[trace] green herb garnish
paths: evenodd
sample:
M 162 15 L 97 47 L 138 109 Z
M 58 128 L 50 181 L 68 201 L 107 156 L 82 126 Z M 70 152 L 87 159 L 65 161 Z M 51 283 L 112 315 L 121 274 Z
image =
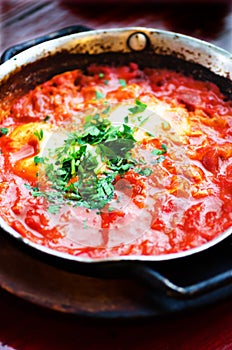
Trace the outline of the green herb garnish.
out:
M 102 113 L 103 115 L 104 113 L 104 115 L 109 113 L 110 109 L 110 106 L 108 106 Z
M 35 131 L 34 134 L 38 139 L 40 142 L 43 138 L 43 131 L 41 128 L 39 131 Z
M 49 205 L 48 210 L 49 213 L 53 214 L 57 214 L 59 212 L 60 208 L 60 206 L 55 204 L 51 204 L 53 205 Z
M 166 159 L 165 158 L 162 154 L 161 156 L 157 158 L 155 163 L 157 164 L 162 162 Z
M 43 196 L 51 203 L 47 210 L 51 213 L 56 214 L 62 203 L 71 204 L 77 206 L 82 206 L 91 209 L 96 209 L 100 210 L 114 198 L 115 192 L 114 186 L 119 176 L 123 177 L 125 173 L 131 169 L 143 176 L 148 176 L 152 173 L 152 169 L 144 166 L 143 160 L 137 160 L 133 158 L 132 151 L 137 141 L 134 136 L 137 129 L 128 125 L 128 117 L 125 117 L 123 125 L 113 125 L 108 118 L 104 117 L 105 113 L 103 111 L 101 115 L 98 113 L 93 116 L 87 116 L 81 130 L 70 132 L 67 137 L 62 146 L 50 151 L 51 159 L 35 156 L 34 159 L 35 164 L 43 163 L 45 174 L 51 189 L 43 192 L 38 188 L 31 188 L 25 185 L 34 197 Z M 137 100 L 137 107 L 141 110 L 147 107 Z M 162 146 L 161 154 L 165 153 L 165 145 Z M 43 133 L 39 132 L 35 136 L 43 137 Z M 155 160 L 158 164 L 159 159 Z
M 44 158 L 39 156 L 35 156 L 34 158 L 34 162 L 37 166 L 39 163 L 44 163 Z
M 96 91 L 95 92 L 96 98 L 97 100 L 101 99 L 105 97 L 104 94 L 100 93 L 102 92 Z
M 144 176 L 148 177 L 149 176 L 152 174 L 152 169 L 148 168 L 136 168 L 135 171 L 136 172 L 141 175 Z
M 127 115 L 124 119 L 124 123 L 127 124 L 129 121 L 129 119 Z
M 131 114 L 135 115 L 134 114 L 145 112 L 144 111 L 147 107 L 148 106 L 139 100 L 137 98 L 135 101 L 135 106 L 131 108 L 127 109 L 131 112 Z
M 40 191 L 38 187 L 32 187 L 28 184 L 25 183 L 24 185 L 33 196 L 34 197 L 42 197 L 44 196 L 44 192 Z
M 0 129 L 0 136 L 7 135 L 9 131 L 8 128 L 3 127 L 1 128 Z
M 161 147 L 163 149 L 155 149 L 151 151 L 152 155 L 155 155 L 153 156 L 157 155 L 161 155 L 167 152 L 167 146 L 164 144 L 162 144 Z
M 124 79 L 119 79 L 119 83 L 122 87 L 126 87 L 127 85 L 126 80 Z
M 82 131 L 70 133 L 63 146 L 55 150 L 55 164 L 47 164 L 45 167 L 46 175 L 51 182 L 54 189 L 62 192 L 65 199 L 71 200 L 75 200 L 77 204 L 90 208 L 102 208 L 114 197 L 114 188 L 113 184 L 117 175 L 122 175 L 135 165 L 131 158 L 130 153 L 136 142 L 134 135 L 135 130 L 124 124 L 115 126 L 106 118 L 102 118 L 97 114 L 91 118 L 86 118 Z

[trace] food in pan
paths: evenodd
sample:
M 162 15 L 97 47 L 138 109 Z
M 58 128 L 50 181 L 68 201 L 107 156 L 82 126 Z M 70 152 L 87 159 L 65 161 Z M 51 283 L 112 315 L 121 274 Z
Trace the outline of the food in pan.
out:
M 156 68 L 141 68 L 133 62 L 127 65 L 117 66 L 91 64 L 86 71 L 77 69 L 57 75 L 17 99 L 10 108 L 1 112 L 0 136 L 0 180 L 0 215 L 12 228 L 31 241 L 60 252 L 94 259 L 121 256 L 151 256 L 181 252 L 200 246 L 214 239 L 232 225 L 232 103 L 213 82 L 198 80 L 171 70 Z

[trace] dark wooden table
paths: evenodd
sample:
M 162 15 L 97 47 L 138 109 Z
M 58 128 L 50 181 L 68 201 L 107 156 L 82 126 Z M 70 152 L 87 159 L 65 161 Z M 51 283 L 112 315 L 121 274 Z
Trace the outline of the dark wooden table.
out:
M 79 314 L 75 316 L 41 307 L 25 300 L 1 288 L 0 293 L 0 349 L 31 350 L 65 350 L 74 349 L 95 350 L 103 349 L 119 350 L 123 349 L 144 350 L 232 350 L 232 298 L 227 298 L 210 306 L 179 314 L 152 319 L 141 318 L 135 321 L 130 319 L 118 320 L 101 320 L 96 317 L 83 318 Z M 1 0 L 1 55 L 7 47 L 11 46 L 70 25 L 80 24 L 95 28 L 104 28 L 136 26 L 143 26 L 169 30 L 190 35 L 210 42 L 232 52 L 232 4 L 228 1 L 191 1 L 173 2 L 152 0 L 148 1 L 106 1 L 96 2 L 88 0 L 82 1 L 57 1 Z M 20 274 L 14 277 L 20 282 Z M 14 259 L 13 252 L 8 260 Z

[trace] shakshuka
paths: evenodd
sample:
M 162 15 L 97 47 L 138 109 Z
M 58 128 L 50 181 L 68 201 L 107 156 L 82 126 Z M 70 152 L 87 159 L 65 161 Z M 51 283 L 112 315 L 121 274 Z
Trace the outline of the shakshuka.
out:
M 202 245 L 216 238 L 232 225 L 232 103 L 213 82 L 201 81 L 172 70 L 153 68 L 142 69 L 132 61 L 129 65 L 115 66 L 91 64 L 86 71 L 78 69 L 59 74 L 15 100 L 9 109 L 2 110 L 0 120 L 0 215 L 12 228 L 32 242 L 60 252 L 93 259 L 121 256 L 150 256 L 182 252 Z

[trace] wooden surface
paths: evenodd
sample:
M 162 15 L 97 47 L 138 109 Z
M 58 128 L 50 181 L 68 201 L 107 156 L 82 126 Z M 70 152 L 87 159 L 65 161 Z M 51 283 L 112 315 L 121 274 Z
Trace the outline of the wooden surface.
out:
M 191 35 L 209 41 L 228 50 L 232 51 L 232 42 L 231 38 L 232 24 L 232 16 L 231 5 L 222 1 L 215 2 L 207 1 L 192 3 L 188 0 L 184 0 L 178 3 L 170 3 L 154 0 L 153 3 L 146 3 L 146 0 L 139 4 L 133 5 L 132 1 L 124 1 L 115 3 L 111 0 L 109 5 L 106 0 L 101 5 L 97 2 L 90 5 L 84 5 L 85 1 L 66 1 L 46 1 L 42 0 L 38 1 L 21 0 L 1 0 L 3 12 L 1 20 L 2 24 L 2 51 L 12 45 L 58 29 L 68 25 L 79 24 L 85 24 L 95 29 L 99 28 L 120 27 L 133 25 L 142 26 L 155 27 L 159 29 L 165 29 Z
M 0 294 L 0 349 L 29 350 L 65 350 L 79 349 L 88 350 L 117 350 L 126 349 L 145 350 L 232 350 L 232 300 L 228 299 L 214 305 L 189 313 L 167 317 L 161 319 L 137 321 L 126 320 L 120 322 L 99 320 L 94 317 L 86 319 L 69 315 L 43 308 L 1 289 Z M 136 26 L 144 26 L 170 30 L 206 40 L 232 52 L 232 6 L 229 1 L 199 1 L 192 3 L 188 0 L 177 3 L 165 1 L 161 2 L 151 0 L 147 2 L 142 1 L 135 5 L 132 0 L 122 2 L 104 1 L 90 5 L 83 1 L 55 1 L 1 0 L 1 53 L 8 47 L 73 24 L 82 24 L 94 28 L 102 28 Z M 9 255 L 9 262 L 13 256 L 11 251 Z M 136 294 L 137 302 L 142 297 Z M 95 295 L 92 289 L 89 294 Z M 20 282 L 20 274 L 16 278 Z M 43 291 L 45 286 L 40 286 Z

